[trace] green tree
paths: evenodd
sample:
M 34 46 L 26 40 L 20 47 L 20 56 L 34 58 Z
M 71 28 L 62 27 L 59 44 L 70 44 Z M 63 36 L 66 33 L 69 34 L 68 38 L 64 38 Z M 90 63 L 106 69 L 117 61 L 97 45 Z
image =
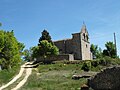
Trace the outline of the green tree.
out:
M 31 59 L 31 54 L 30 50 L 26 49 L 24 51 L 24 57 L 25 61 L 30 61 Z
M 0 30 L 0 64 L 2 64 L 3 69 L 7 69 L 13 67 L 14 67 L 14 66 L 19 64 L 21 60 L 20 51 L 20 47 L 18 43 L 19 43 L 15 37 L 14 34 L 13 30 L 11 31 L 6 31 L 8 32 Z
M 32 59 L 39 57 L 39 51 L 40 53 L 39 48 L 38 46 L 35 46 L 30 48 L 31 50 L 31 55 Z
M 0 23 L 0 26 L 2 26 L 2 23 Z
M 46 40 L 51 43 L 52 43 L 51 36 L 50 36 L 48 31 L 47 30 L 43 30 L 42 35 L 39 40 L 39 45 L 42 40 Z
M 99 46 L 91 44 L 90 51 L 92 52 L 93 58 L 93 59 L 98 58 L 100 58 L 102 55 L 102 49 L 100 48 L 97 47 Z
M 42 40 L 41 42 L 40 40 L 39 49 L 39 55 L 45 58 L 48 56 L 53 55 L 58 55 L 59 53 L 59 52 L 58 48 L 54 45 L 50 43 L 46 40 Z
M 23 50 L 25 47 L 24 43 L 22 43 L 18 42 L 18 46 L 21 57 L 24 53 Z
M 30 47 L 30 49 L 25 49 L 24 52 L 24 57 L 25 61 L 32 61 L 39 56 L 39 47 L 37 46 L 33 46 L 35 47 Z
M 110 42 L 110 41 L 105 44 L 106 49 L 103 50 L 103 54 L 104 56 L 108 56 L 112 58 L 116 58 L 117 56 L 116 55 L 115 44 L 112 43 L 114 42 Z

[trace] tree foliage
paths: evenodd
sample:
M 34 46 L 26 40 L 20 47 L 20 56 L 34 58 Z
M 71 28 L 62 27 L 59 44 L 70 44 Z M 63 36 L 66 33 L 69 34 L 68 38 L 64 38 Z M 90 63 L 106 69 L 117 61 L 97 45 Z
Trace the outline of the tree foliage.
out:
M 39 55 L 39 47 L 37 46 L 33 46 L 35 47 L 30 47 L 30 49 L 25 49 L 24 52 L 24 59 L 25 61 L 29 61 L 33 60 L 33 59 L 38 57 Z
M 106 49 L 103 50 L 103 54 L 104 56 L 108 56 L 112 58 L 115 58 L 116 56 L 115 44 L 112 43 L 114 42 L 107 42 L 105 45 Z
M 48 31 L 47 30 L 43 30 L 42 35 L 39 40 L 38 46 L 36 46 L 31 48 L 32 52 L 32 56 L 31 54 L 32 58 L 35 58 L 40 57 L 40 56 L 45 58 L 51 55 L 58 55 L 59 54 L 59 50 L 58 49 L 54 44 L 51 39 L 51 36 L 50 36 Z
M 92 52 L 93 58 L 93 59 L 98 58 L 100 58 L 102 55 L 102 51 L 100 47 L 99 49 L 97 45 L 95 45 L 91 44 L 90 51 Z
M 2 23 L 0 23 L 0 26 L 2 26 Z
M 7 69 L 12 67 L 16 65 L 20 62 L 20 51 L 21 51 L 23 47 L 19 46 L 22 45 L 20 42 L 18 42 L 14 35 L 13 29 L 12 31 L 6 31 L 0 30 L 0 64 L 1 64 L 3 69 Z
M 30 61 L 31 57 L 30 50 L 26 49 L 24 51 L 24 60 L 26 61 Z
M 31 56 L 32 58 L 33 59 L 39 56 L 39 51 L 40 53 L 39 48 L 38 46 L 35 46 L 30 48 L 31 52 Z
M 51 43 L 52 43 L 51 36 L 50 36 L 48 31 L 47 30 L 43 30 L 42 35 L 39 40 L 39 45 L 42 40 L 46 40 Z
M 59 51 L 57 47 L 51 43 L 46 40 L 42 40 L 39 45 L 39 55 L 43 56 L 45 59 L 47 56 L 54 55 L 58 55 L 59 53 Z

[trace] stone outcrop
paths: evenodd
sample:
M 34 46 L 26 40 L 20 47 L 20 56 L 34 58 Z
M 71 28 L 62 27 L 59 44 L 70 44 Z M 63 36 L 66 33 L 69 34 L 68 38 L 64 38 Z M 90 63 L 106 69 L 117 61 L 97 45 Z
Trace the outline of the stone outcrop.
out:
M 89 79 L 88 80 L 88 86 L 89 86 L 95 90 L 120 90 L 120 66 L 114 66 L 116 67 L 112 67 L 105 69 L 99 73 Z

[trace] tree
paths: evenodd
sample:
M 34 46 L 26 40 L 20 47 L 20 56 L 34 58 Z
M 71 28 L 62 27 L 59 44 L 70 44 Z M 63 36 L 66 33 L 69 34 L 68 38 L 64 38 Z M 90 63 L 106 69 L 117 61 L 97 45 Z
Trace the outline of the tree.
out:
M 31 58 L 33 59 L 38 57 L 39 55 L 39 51 L 40 53 L 39 48 L 38 46 L 35 46 L 30 48 L 31 52 Z
M 19 46 L 20 42 L 18 42 L 14 35 L 13 29 L 12 31 L 6 31 L 8 32 L 1 30 L 0 31 L 0 64 L 1 64 L 3 69 L 7 69 L 15 66 L 19 64 L 21 60 L 20 53 L 21 47 Z
M 110 41 L 105 44 L 106 49 L 103 50 L 103 54 L 104 56 L 108 56 L 112 58 L 116 58 L 117 56 L 116 55 L 115 44 L 112 43 L 114 42 L 110 42 Z
M 39 56 L 39 47 L 37 46 L 33 46 L 35 47 L 30 47 L 30 49 L 25 49 L 24 52 L 24 57 L 25 61 L 31 61 L 32 59 L 32 61 Z
M 93 59 L 98 58 L 100 58 L 102 55 L 102 51 L 100 47 L 99 49 L 97 45 L 95 45 L 91 44 L 90 51 L 92 52 L 93 58 Z
M 0 23 L 0 26 L 2 26 L 2 23 Z
M 19 51 L 21 55 L 22 56 L 24 52 L 23 51 L 23 50 L 25 47 L 24 43 L 22 43 L 18 42 L 18 45 Z
M 46 40 L 42 40 L 41 42 L 40 40 L 39 49 L 39 55 L 43 57 L 44 57 L 44 60 L 47 56 L 54 55 L 58 55 L 59 53 L 59 51 L 57 47 L 51 43 Z
M 40 56 L 44 58 L 44 61 L 46 57 L 47 58 L 49 56 L 54 55 L 58 55 L 59 54 L 59 50 L 58 49 L 54 44 L 51 39 L 51 36 L 50 36 L 48 31 L 47 30 L 43 30 L 42 35 L 39 40 L 38 46 L 33 47 L 31 48 L 32 52 L 32 53 L 31 57 L 34 58 L 40 57 Z
M 51 36 L 50 36 L 48 31 L 47 30 L 43 30 L 42 35 L 39 40 L 39 45 L 42 40 L 46 40 L 51 43 L 52 43 Z

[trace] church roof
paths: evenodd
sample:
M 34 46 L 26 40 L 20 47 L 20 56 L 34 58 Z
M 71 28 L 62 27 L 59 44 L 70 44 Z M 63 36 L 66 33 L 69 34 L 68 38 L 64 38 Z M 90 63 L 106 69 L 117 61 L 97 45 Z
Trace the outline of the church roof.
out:
M 67 38 L 69 39 L 65 39 L 54 41 L 52 42 L 58 42 L 63 41 L 72 40 L 72 38 Z

